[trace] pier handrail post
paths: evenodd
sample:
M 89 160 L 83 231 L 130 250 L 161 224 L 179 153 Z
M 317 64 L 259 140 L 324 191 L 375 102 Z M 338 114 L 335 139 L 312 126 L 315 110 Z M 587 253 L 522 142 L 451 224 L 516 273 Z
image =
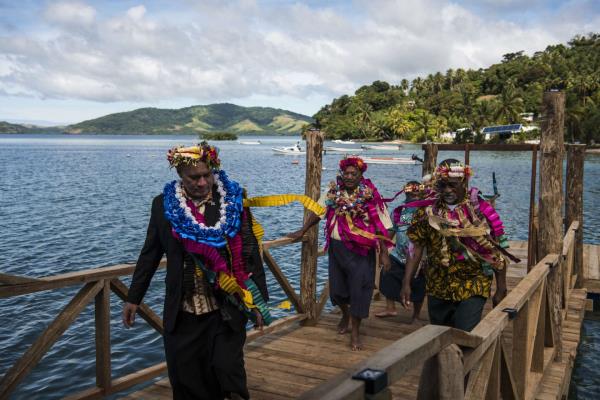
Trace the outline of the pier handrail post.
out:
M 318 250 L 318 224 L 309 229 L 306 234 L 307 239 L 302 243 L 301 256 L 301 271 L 300 294 L 304 312 L 307 314 L 307 319 L 302 323 L 305 325 L 315 325 L 317 321 L 316 287 Z M 316 130 L 309 130 L 305 132 L 306 138 L 306 162 L 305 195 L 314 200 L 319 200 L 321 189 L 322 160 L 323 142 L 323 132 Z M 310 211 L 305 210 L 304 215 L 304 222 L 308 218 Z
M 549 253 L 562 254 L 563 231 L 562 226 L 563 194 L 563 181 L 562 176 L 564 145 L 564 137 L 565 93 L 558 91 L 550 91 L 543 94 L 543 116 L 540 146 L 540 176 L 539 223 L 538 244 L 539 254 L 543 257 Z M 562 318 L 562 282 L 561 265 L 552 268 L 548 278 L 549 297 L 554 330 L 555 360 L 560 362 L 562 355 L 562 330 L 561 326 Z M 559 257 L 559 264 L 563 261 Z
M 586 144 L 569 144 L 567 147 L 567 163 L 566 182 L 565 205 L 565 234 L 574 220 L 579 221 L 579 227 L 575 235 L 575 241 L 573 271 L 577 276 L 575 287 L 579 288 L 583 287 L 583 194 L 583 183 L 584 165 Z
M 436 143 L 430 143 L 430 142 L 423 145 L 424 153 L 424 160 L 422 166 L 422 176 L 433 173 L 435 169 L 437 162 L 438 147 Z
M 111 386 L 112 375 L 111 366 L 110 320 L 110 279 L 104 279 L 102 282 L 102 288 L 95 297 L 95 333 L 96 355 L 96 386 L 102 389 L 104 394 L 108 394 Z

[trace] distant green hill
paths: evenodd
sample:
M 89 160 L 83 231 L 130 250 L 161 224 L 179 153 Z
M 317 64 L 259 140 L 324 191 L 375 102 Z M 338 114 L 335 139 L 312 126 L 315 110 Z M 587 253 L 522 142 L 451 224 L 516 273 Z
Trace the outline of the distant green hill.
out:
M 144 108 L 126 112 L 111 114 L 98 118 L 63 127 L 52 127 L 48 128 L 16 124 L 0 121 L 0 133 L 20 134 L 33 133 L 105 134 L 196 134 L 208 132 L 229 132 L 237 134 L 290 135 L 296 135 L 302 132 L 303 127 L 313 122 L 313 118 L 286 110 L 264 107 L 243 107 L 228 103 L 216 104 L 195 106 L 179 109 Z
M 195 106 L 179 109 L 144 108 L 126 112 L 113 114 L 67 126 L 64 132 L 74 134 L 195 134 L 205 132 L 230 132 L 240 134 L 299 134 L 304 126 L 314 121 L 310 117 L 280 109 L 261 107 L 243 107 L 232 104 L 216 104 Z

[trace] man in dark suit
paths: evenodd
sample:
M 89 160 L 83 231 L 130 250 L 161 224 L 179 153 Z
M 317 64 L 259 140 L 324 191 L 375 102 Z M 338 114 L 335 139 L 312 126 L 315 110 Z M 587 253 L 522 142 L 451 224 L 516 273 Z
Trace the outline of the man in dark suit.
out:
M 260 307 L 268 297 L 265 276 L 257 240 L 252 231 L 253 218 L 250 211 L 242 206 L 243 189 L 235 182 L 231 181 L 220 167 L 217 149 L 204 142 L 197 146 L 171 149 L 167 155 L 171 166 L 176 168 L 181 180 L 167 184 L 163 193 L 154 199 L 145 242 L 138 259 L 122 315 L 124 325 L 129 328 L 135 320 L 135 314 L 163 255 L 167 254 L 166 292 L 164 308 L 164 343 L 169 376 L 175 399 L 200 399 L 249 398 L 244 367 L 243 352 L 248 316 L 260 330 L 267 312 L 266 307 Z

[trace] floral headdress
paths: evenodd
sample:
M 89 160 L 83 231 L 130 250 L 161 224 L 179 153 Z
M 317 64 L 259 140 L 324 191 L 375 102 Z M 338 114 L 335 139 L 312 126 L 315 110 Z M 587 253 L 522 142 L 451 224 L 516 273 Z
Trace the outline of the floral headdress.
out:
M 405 193 L 418 193 L 416 194 L 423 193 L 425 190 L 425 185 L 423 184 L 412 183 L 408 183 L 404 186 L 403 191 Z
M 437 167 L 434 173 L 434 180 L 446 179 L 451 178 L 460 178 L 463 180 L 467 179 L 473 175 L 473 170 L 469 165 L 465 165 L 459 162 L 460 163 L 444 164 Z
M 190 165 L 194 166 L 198 164 L 198 162 L 205 162 L 209 168 L 217 170 L 220 168 L 220 160 L 218 156 L 219 149 L 210 145 L 205 141 L 204 141 L 197 145 L 189 147 L 174 147 L 167 152 L 167 158 L 171 167 L 178 167 L 182 165 Z
M 343 172 L 347 167 L 352 166 L 356 167 L 358 169 L 363 173 L 367 170 L 367 165 L 363 160 L 362 158 L 355 156 L 347 156 L 340 160 L 339 165 L 340 172 L 344 173 Z

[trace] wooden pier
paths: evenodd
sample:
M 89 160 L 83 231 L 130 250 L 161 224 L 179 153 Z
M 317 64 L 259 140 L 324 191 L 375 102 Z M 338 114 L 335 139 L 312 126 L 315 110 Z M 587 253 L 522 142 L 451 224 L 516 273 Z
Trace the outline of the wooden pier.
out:
M 245 352 L 246 367 L 252 399 L 431 399 L 561 399 L 567 394 L 586 304 L 587 288 L 596 292 L 600 287 L 600 246 L 583 245 L 583 161 L 585 145 L 567 145 L 566 197 L 562 193 L 562 166 L 564 150 L 562 135 L 564 96 L 559 91 L 544 94 L 545 114 L 541 145 L 512 146 L 463 145 L 466 161 L 474 150 L 532 151 L 532 190 L 528 242 L 512 242 L 513 251 L 523 262 L 509 266 L 508 281 L 509 293 L 496 308 L 487 303 L 482 321 L 469 333 L 447 327 L 428 325 L 425 306 L 420 320 L 409 326 L 409 314 L 401 309 L 398 317 L 382 319 L 370 316 L 361 326 L 365 349 L 356 353 L 349 350 L 349 335 L 338 335 L 335 327 L 340 315 L 322 312 L 328 298 L 328 286 L 318 293 L 316 289 L 316 264 L 319 256 L 316 226 L 303 239 L 302 247 L 300 289 L 298 294 L 270 252 L 272 248 L 291 244 L 286 238 L 265 242 L 263 248 L 264 261 L 294 307 L 294 314 L 278 320 L 261 332 L 249 332 Z M 70 395 L 67 399 L 96 399 L 116 394 L 147 381 L 149 386 L 124 397 L 130 399 L 171 399 L 164 362 L 121 377 L 114 377 L 111 367 L 110 322 L 110 291 L 125 299 L 128 291 L 121 278 L 132 274 L 134 265 L 124 264 L 40 278 L 0 274 L 0 298 L 68 287 L 80 287 L 79 291 L 25 353 L 5 372 L 0 381 L 0 399 L 7 399 L 85 307 L 93 301 L 95 312 L 96 378 L 89 389 Z M 306 194 L 314 199 L 319 195 L 323 134 L 310 131 L 307 135 L 307 155 Z M 366 368 L 385 371 L 388 380 L 377 393 L 370 393 L 364 381 L 352 379 L 352 375 Z M 439 151 L 455 149 L 456 145 L 429 144 L 424 146 L 425 154 L 424 173 L 434 165 Z M 161 334 L 163 321 L 143 303 L 137 313 Z M 539 201 L 535 202 L 538 158 L 540 167 Z M 374 300 L 371 315 L 384 308 L 383 300 Z

